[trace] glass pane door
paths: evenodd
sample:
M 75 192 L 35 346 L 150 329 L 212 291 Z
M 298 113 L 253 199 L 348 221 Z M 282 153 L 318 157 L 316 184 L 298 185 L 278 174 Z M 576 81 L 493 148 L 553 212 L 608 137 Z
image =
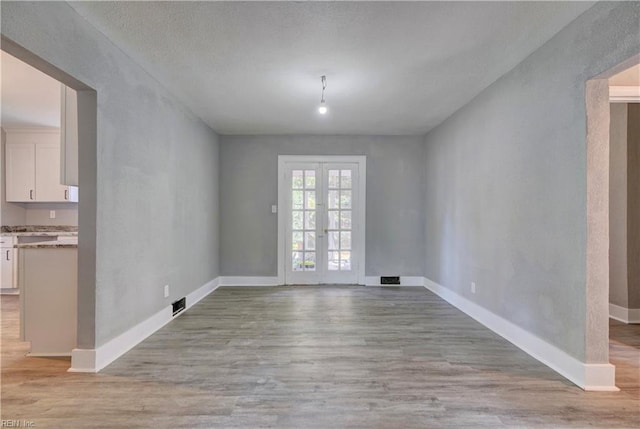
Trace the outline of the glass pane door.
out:
M 358 254 L 357 238 L 353 223 L 358 214 L 358 166 L 354 163 L 309 163 L 288 163 L 286 171 L 287 195 L 286 260 L 285 275 L 287 284 L 357 283 Z
M 287 235 L 286 239 L 287 245 L 287 277 L 290 283 L 308 284 L 318 283 L 320 279 L 320 270 L 318 254 L 318 238 L 319 222 L 318 204 L 319 188 L 321 183 L 318 179 L 321 173 L 319 165 L 314 163 L 291 165 L 287 171 L 289 202 Z
M 324 282 L 331 283 L 357 283 L 357 255 L 354 240 L 355 235 L 353 221 L 358 218 L 354 215 L 357 209 L 357 164 L 346 164 L 323 164 L 324 187 L 326 197 L 325 220 L 324 231 L 326 235 L 326 259 L 323 278 Z

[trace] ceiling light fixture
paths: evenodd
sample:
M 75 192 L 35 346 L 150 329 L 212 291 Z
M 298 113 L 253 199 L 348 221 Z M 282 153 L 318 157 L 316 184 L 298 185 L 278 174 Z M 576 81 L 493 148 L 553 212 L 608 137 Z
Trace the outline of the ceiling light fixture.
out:
M 322 94 L 320 104 L 318 108 L 319 113 L 323 115 L 327 113 L 328 109 L 324 96 L 324 93 L 327 86 L 326 81 L 326 77 L 324 74 L 322 77 L 321 75 L 322 89 Z

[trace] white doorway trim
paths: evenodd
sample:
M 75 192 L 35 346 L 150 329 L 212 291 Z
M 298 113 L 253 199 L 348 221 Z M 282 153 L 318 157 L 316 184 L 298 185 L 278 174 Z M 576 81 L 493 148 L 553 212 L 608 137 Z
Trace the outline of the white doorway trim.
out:
M 357 163 L 360 177 L 358 189 L 360 197 L 360 205 L 362 209 L 358 212 L 356 226 L 358 232 L 357 237 L 357 245 L 359 249 L 362 249 L 357 271 L 357 284 L 361 285 L 365 285 L 365 269 L 366 249 L 365 245 L 366 239 L 365 235 L 366 229 L 366 156 L 334 156 L 278 155 L 278 197 L 277 216 L 278 228 L 277 235 L 278 239 L 277 244 L 277 274 L 278 284 L 285 285 L 285 239 L 286 205 L 285 192 L 286 182 L 285 178 L 286 164 L 294 162 L 343 163 Z

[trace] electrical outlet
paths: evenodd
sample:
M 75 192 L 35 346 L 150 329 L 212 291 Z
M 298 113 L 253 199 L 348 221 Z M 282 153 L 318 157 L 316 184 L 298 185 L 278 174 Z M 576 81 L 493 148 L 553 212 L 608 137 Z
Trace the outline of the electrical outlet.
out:
M 167 298 L 169 297 L 169 285 L 165 285 L 164 288 L 164 297 Z
M 271 213 L 275 214 L 276 212 L 277 214 L 277 205 L 272 205 L 271 208 Z
M 50 219 L 54 219 L 56 218 L 56 214 L 55 210 L 50 210 L 49 217 Z
M 471 291 L 474 295 L 476 292 L 476 284 L 475 282 L 471 282 Z

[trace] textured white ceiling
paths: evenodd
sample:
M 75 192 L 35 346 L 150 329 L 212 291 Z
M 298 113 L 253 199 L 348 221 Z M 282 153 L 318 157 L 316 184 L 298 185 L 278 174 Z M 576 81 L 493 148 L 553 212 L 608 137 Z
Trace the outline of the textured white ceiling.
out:
M 42 127 L 60 127 L 61 83 L 1 50 L 0 51 L 1 73 L 1 126 L 7 128 Z
M 565 2 L 177 2 L 71 2 L 72 7 L 151 73 L 220 134 L 422 134 L 438 124 L 540 46 L 593 3 Z M 327 74 L 328 85 L 326 99 L 331 111 L 325 117 L 316 113 L 321 91 L 320 77 Z

